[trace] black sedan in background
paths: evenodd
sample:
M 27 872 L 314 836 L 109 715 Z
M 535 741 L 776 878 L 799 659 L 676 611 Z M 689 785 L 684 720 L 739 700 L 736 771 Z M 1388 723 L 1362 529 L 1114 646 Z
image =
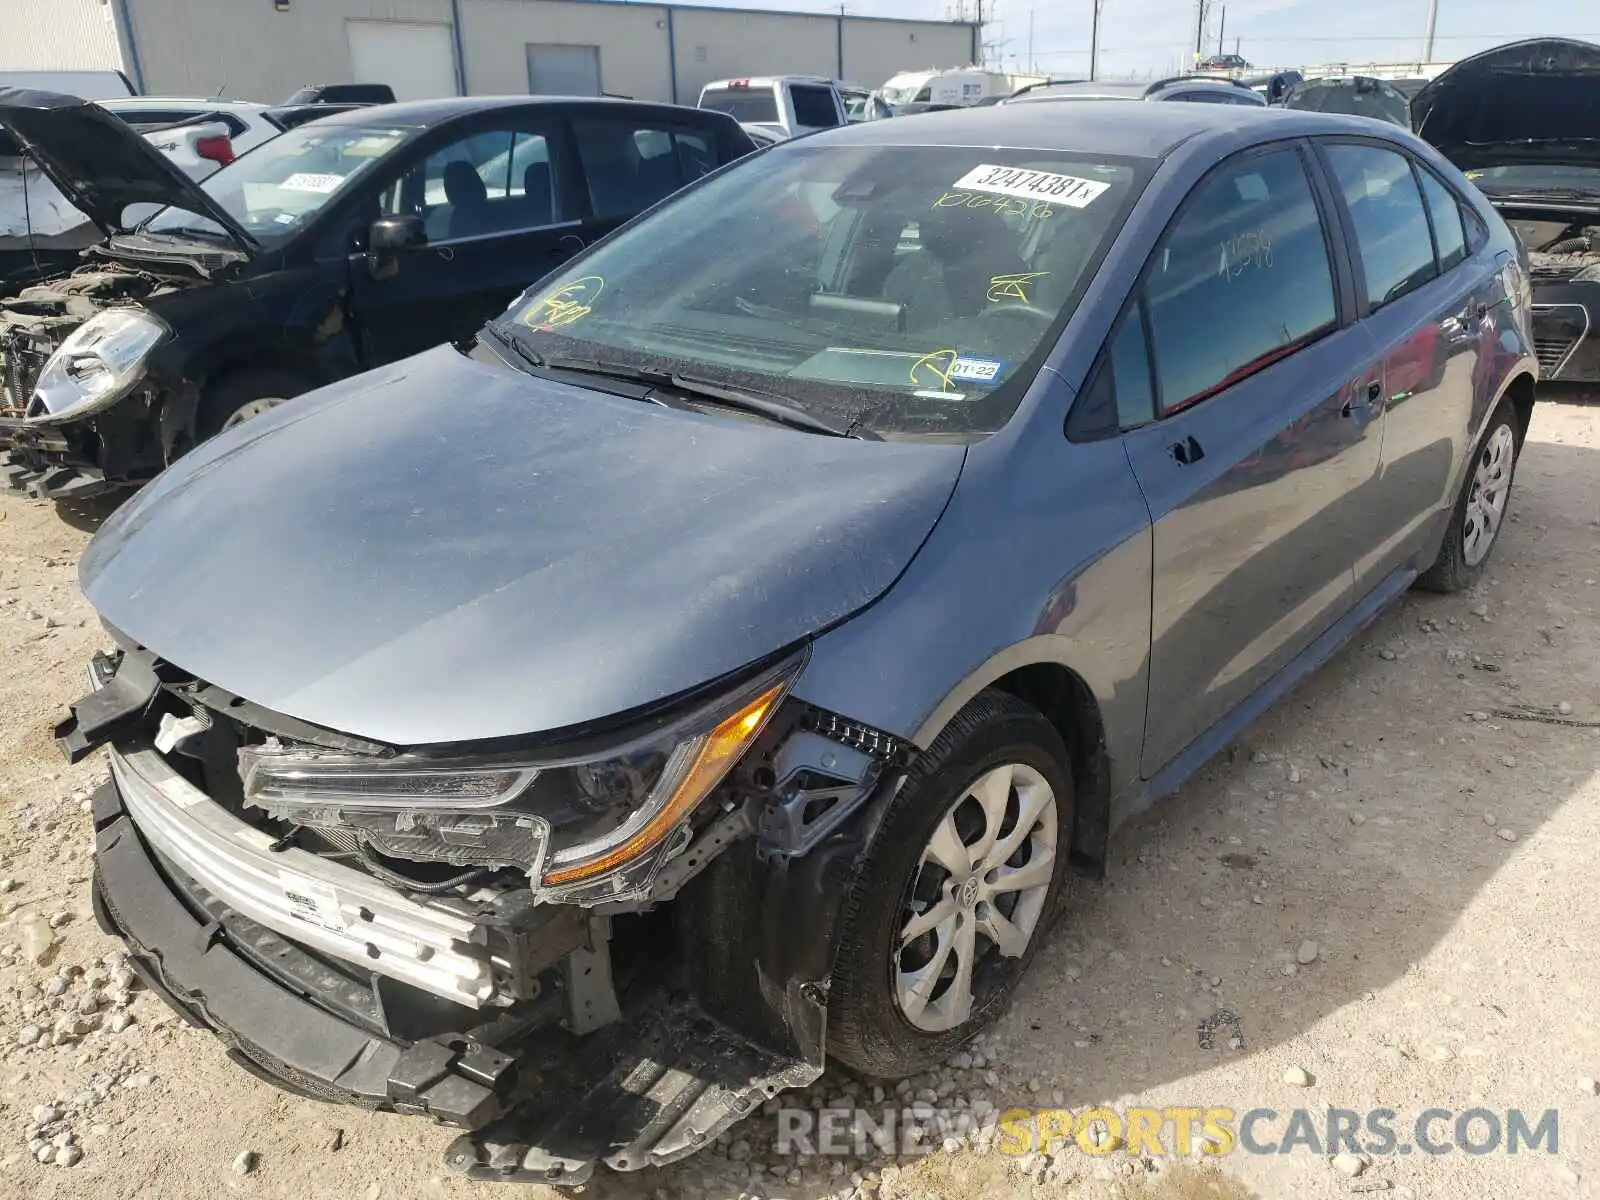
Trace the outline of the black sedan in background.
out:
M 718 112 L 606 99 L 462 98 L 358 108 L 292 129 L 196 184 L 112 114 L 77 98 L 36 91 L 0 90 L 0 119 L 64 194 L 106 233 L 84 265 L 0 300 L 0 479 L 40 497 L 80 496 L 148 479 L 200 441 L 291 396 L 474 332 L 524 290 L 584 247 L 686 184 L 755 148 L 737 122 Z

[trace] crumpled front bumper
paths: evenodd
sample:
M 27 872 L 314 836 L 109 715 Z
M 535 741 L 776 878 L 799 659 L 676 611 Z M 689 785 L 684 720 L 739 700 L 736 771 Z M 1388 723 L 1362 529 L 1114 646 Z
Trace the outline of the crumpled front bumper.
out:
M 0 418 L 0 485 L 37 499 L 63 500 L 89 497 L 113 490 L 120 485 L 108 480 L 102 470 L 77 451 L 61 427 L 35 425 L 19 418 Z
M 780 1090 L 807 1085 L 821 1075 L 824 994 L 802 988 L 793 1001 L 813 1030 L 805 1052 L 772 1048 L 708 1015 L 694 996 L 664 983 L 634 998 L 617 1021 L 583 1037 L 568 1032 L 556 1018 L 562 997 L 550 995 L 551 1019 L 503 1036 L 443 1035 L 411 1041 L 383 1032 L 382 981 L 374 978 L 370 997 L 347 981 L 339 983 L 304 946 L 272 932 L 206 890 L 156 847 L 166 835 L 144 836 L 139 806 L 120 791 L 131 784 L 125 767 L 93 796 L 96 855 L 93 894 L 96 916 L 104 930 L 123 939 L 140 977 L 192 1024 L 214 1031 L 237 1063 L 261 1079 L 299 1095 L 374 1109 L 423 1114 L 468 1131 L 447 1149 L 446 1166 L 479 1179 L 573 1185 L 586 1181 L 599 1161 L 623 1171 L 661 1164 L 690 1155 Z

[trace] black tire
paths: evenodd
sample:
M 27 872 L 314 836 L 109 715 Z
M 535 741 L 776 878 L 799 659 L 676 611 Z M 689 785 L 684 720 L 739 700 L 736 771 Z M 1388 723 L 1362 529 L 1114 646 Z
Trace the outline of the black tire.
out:
M 251 368 L 223 376 L 208 386 L 202 398 L 196 426 L 198 440 L 204 440 L 214 436 L 229 424 L 239 412 L 266 400 L 286 400 L 311 389 L 313 385 L 295 373 L 275 368 Z
M 1068 752 L 1058 731 L 1036 710 L 1011 695 L 993 690 L 981 693 L 960 712 L 927 751 L 917 757 L 869 847 L 842 912 L 840 939 L 829 990 L 828 1049 L 831 1056 L 863 1074 L 880 1078 L 900 1078 L 920 1072 L 943 1060 L 997 1018 L 1045 937 L 1058 909 L 1070 847 L 1073 801 Z M 1037 770 L 1053 791 L 1056 814 L 1055 862 L 1042 912 L 1020 957 L 1001 957 L 994 946 L 977 958 L 971 1014 L 965 1022 L 942 1032 L 929 1032 L 912 1024 L 896 1000 L 893 975 L 902 920 L 923 854 L 938 825 L 977 780 L 991 770 L 1011 762 Z
M 1452 510 L 1442 546 L 1434 563 L 1418 578 L 1416 586 L 1423 590 L 1447 594 L 1460 593 L 1474 587 L 1485 573 L 1509 512 L 1510 495 L 1523 441 L 1521 422 L 1513 401 L 1508 397 L 1501 401 L 1486 424 L 1485 431 L 1466 469 L 1460 492 Z M 1468 509 L 1476 494 L 1478 468 L 1498 438 L 1504 438 L 1509 431 L 1512 460 L 1505 473 L 1503 502 L 1499 522 L 1493 529 L 1488 546 L 1476 562 L 1468 563 Z

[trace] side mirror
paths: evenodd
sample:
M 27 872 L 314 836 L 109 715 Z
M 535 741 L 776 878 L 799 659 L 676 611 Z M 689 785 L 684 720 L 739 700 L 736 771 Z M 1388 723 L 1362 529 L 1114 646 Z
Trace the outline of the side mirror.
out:
M 426 246 L 428 239 L 424 223 L 419 216 L 406 214 L 380 217 L 371 224 L 369 235 L 369 249 L 373 254 L 380 255 Z

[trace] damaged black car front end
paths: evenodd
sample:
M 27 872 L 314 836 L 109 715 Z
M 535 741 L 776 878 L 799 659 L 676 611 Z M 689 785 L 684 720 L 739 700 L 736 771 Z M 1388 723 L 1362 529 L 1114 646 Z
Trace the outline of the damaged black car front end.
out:
M 84 253 L 85 265 L 30 284 L 0 301 L 0 481 L 44 499 L 83 496 L 147 478 L 194 444 L 199 394 L 188 373 L 194 362 L 176 345 L 173 323 L 191 312 L 187 293 L 210 282 L 228 279 L 250 263 L 259 247 L 255 240 L 178 170 L 111 114 L 77 98 L 30 91 L 0 91 L 0 121 L 62 191 L 106 236 Z M 206 229 L 198 236 L 129 232 L 129 222 L 166 205 L 178 205 Z
M 1419 92 L 1411 105 L 1416 131 L 1454 162 L 1481 189 L 1527 248 L 1533 292 L 1533 329 L 1542 382 L 1591 386 L 1600 383 L 1600 46 L 1566 39 L 1542 38 L 1506 45 L 1459 62 Z
M 94 796 L 96 914 L 106 930 L 125 939 L 141 977 L 193 1023 L 216 1031 L 240 1066 L 288 1090 L 319 1099 L 432 1117 L 464 1131 L 446 1155 L 450 1167 L 477 1177 L 574 1184 L 601 1162 L 624 1171 L 691 1154 L 777 1091 L 808 1084 L 821 1073 L 831 927 L 870 819 L 870 797 L 894 786 L 905 749 L 894 739 L 817 710 L 786 694 L 805 654 L 793 654 L 616 729 L 534 749 L 399 751 L 286 719 L 190 677 L 133 645 L 94 662 L 96 686 L 58 732 L 71 756 L 109 740 L 112 780 Z

